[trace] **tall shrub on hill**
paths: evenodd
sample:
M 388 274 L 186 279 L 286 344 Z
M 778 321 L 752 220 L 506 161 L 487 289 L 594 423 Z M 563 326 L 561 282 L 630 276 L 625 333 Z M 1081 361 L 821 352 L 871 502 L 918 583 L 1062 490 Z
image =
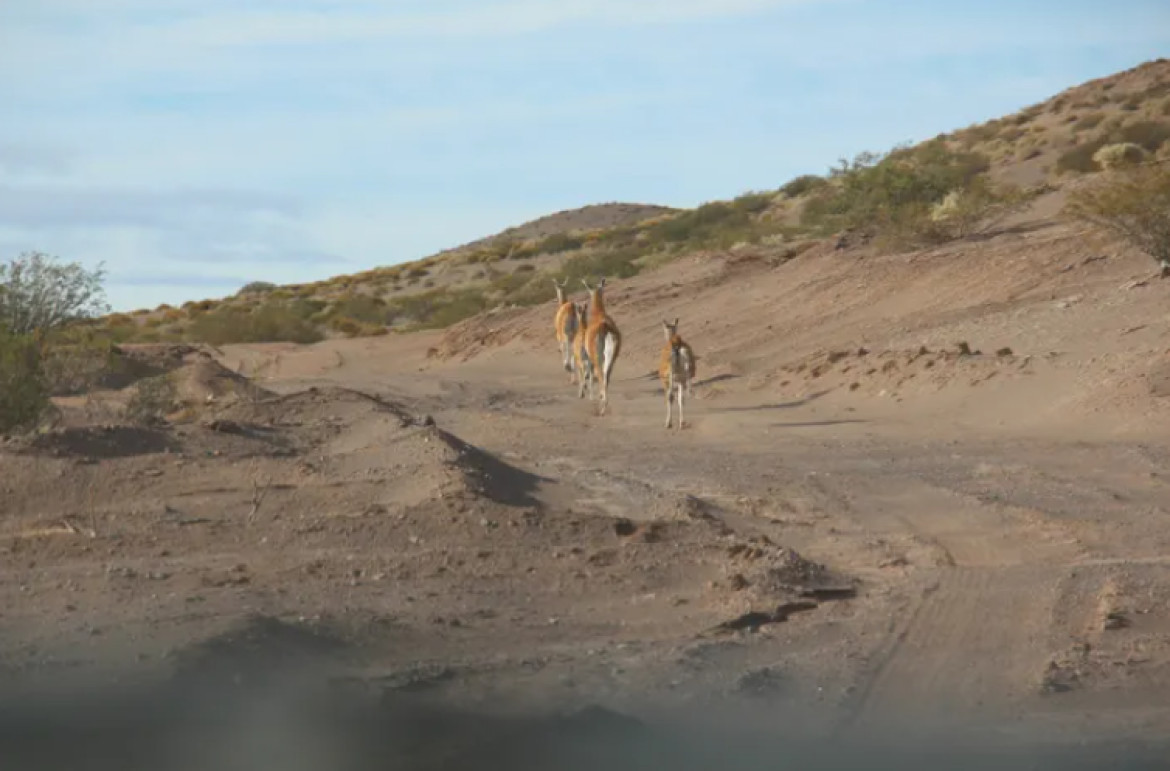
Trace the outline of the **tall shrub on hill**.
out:
M 1162 162 L 1106 172 L 1098 179 L 1071 193 L 1065 211 L 1069 216 L 1102 228 L 1147 254 L 1159 263 L 1162 278 L 1170 277 L 1170 166 Z
M 861 153 L 851 161 L 843 160 L 830 171 L 828 183 L 815 192 L 802 214 L 802 224 L 822 234 L 850 230 L 872 236 L 891 246 L 911 246 L 941 242 L 969 234 L 981 220 L 1017 200 L 1018 192 L 994 185 L 986 178 L 989 160 L 979 153 L 952 150 L 940 138 L 915 147 L 898 147 L 887 154 Z

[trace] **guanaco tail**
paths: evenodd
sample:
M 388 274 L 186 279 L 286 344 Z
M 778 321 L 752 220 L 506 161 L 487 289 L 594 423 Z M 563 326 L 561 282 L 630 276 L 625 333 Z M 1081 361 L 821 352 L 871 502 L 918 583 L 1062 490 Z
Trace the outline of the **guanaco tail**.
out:
M 565 291 L 568 279 L 561 283 L 552 278 L 557 297 L 557 307 L 555 315 L 555 333 L 561 355 L 563 368 L 569 373 L 569 383 L 574 381 L 574 373 L 572 347 L 573 341 L 577 334 L 577 328 L 579 320 L 574 304 L 566 298 Z
M 612 376 L 613 368 L 621 349 L 621 334 L 616 324 L 606 313 L 603 296 L 605 281 L 603 276 L 595 288 L 590 287 L 583 278 L 582 281 L 589 293 L 589 306 L 585 338 L 586 352 L 592 368 L 592 377 L 599 388 L 599 415 L 606 414 L 608 402 L 608 387 Z
M 679 416 L 677 425 L 680 430 L 684 427 L 684 393 L 689 396 L 696 369 L 696 359 L 692 349 L 678 334 L 679 318 L 675 318 L 673 324 L 663 319 L 662 324 L 666 342 L 662 349 L 660 358 L 659 375 L 664 389 L 666 408 L 666 416 L 665 427 L 669 429 L 672 423 L 673 402 L 677 399 Z

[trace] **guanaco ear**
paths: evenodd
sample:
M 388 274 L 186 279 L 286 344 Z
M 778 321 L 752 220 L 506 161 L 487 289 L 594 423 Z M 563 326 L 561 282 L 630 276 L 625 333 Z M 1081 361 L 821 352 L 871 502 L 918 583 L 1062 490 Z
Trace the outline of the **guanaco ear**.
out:
M 584 278 L 580 278 L 581 282 L 585 287 L 588 291 L 592 291 L 592 290 Z
M 676 317 L 673 326 L 677 329 L 680 320 L 679 317 Z
M 604 288 L 606 281 L 606 276 L 605 278 L 604 276 L 600 278 L 598 285 L 598 289 L 600 289 Z

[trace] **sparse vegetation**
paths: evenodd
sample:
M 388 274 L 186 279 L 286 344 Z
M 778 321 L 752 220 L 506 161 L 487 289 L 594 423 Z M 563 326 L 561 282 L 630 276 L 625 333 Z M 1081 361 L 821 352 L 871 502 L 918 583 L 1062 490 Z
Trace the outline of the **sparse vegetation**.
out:
M 786 196 L 793 198 L 808 194 L 823 187 L 827 184 L 827 180 L 820 176 L 812 174 L 806 174 L 795 178 L 780 187 L 780 192 Z
M 12 333 L 19 335 L 39 330 L 46 331 L 70 321 L 92 317 L 108 310 L 104 297 L 103 284 L 105 273 L 101 266 L 91 272 L 77 263 L 60 263 L 57 258 L 39 252 L 27 252 L 6 264 L 0 264 L 0 323 Z
M 1141 146 L 1128 142 L 1102 146 L 1093 156 L 1093 161 L 1102 169 L 1111 170 L 1139 164 L 1146 159 L 1146 152 Z
M 106 330 L 98 327 L 78 325 L 57 330 L 49 335 L 42 354 L 42 371 L 51 395 L 65 395 L 81 393 L 99 384 L 105 378 L 117 373 L 120 361 L 115 354 L 114 338 Z
M 1082 116 L 1076 121 L 1073 127 L 1073 131 L 1077 132 L 1090 130 L 1099 126 L 1106 117 L 1105 112 L 1097 111 Z
M 312 303 L 299 299 L 295 300 L 268 300 L 252 308 L 222 305 L 194 320 L 190 328 L 190 335 L 195 340 L 216 345 L 251 342 L 285 342 L 310 343 L 319 341 L 324 337 L 319 329 L 307 319 L 316 311 Z
M 1170 276 L 1170 169 L 1164 164 L 1153 165 L 1147 164 L 1130 169 L 1109 172 L 1106 177 L 1072 192 L 1065 210 L 1072 217 L 1092 224 L 1111 232 L 1152 257 L 1160 264 L 1162 277 Z
M 1059 172 L 1070 173 L 1089 173 L 1101 170 L 1094 157 L 1101 148 L 1108 144 L 1108 140 L 1104 138 L 1098 138 L 1075 146 L 1061 154 L 1056 160 L 1056 167 Z
M 29 427 L 36 423 L 48 406 L 50 391 L 44 375 L 40 341 L 31 334 L 16 334 L 0 325 L 0 435 Z
M 423 329 L 445 327 L 483 311 L 489 307 L 488 300 L 482 290 L 472 289 L 445 290 L 434 290 L 401 298 L 391 303 L 390 307 L 397 317 L 409 322 L 415 328 Z
M 1139 146 L 1149 153 L 1156 153 L 1170 138 L 1170 123 L 1158 121 L 1140 121 L 1123 127 L 1117 131 L 1117 139 L 1121 142 L 1133 143 Z
M 816 193 L 804 210 L 802 224 L 823 235 L 842 230 L 854 230 L 875 237 L 888 245 L 901 247 L 943 241 L 966 234 L 981 220 L 1014 200 L 1014 194 L 994 186 L 984 177 L 990 162 L 981 154 L 950 150 L 944 141 L 937 139 L 914 148 L 900 147 L 883 156 L 864 152 L 850 161 L 843 160 L 831 172 L 829 186 Z
M 143 425 L 151 425 L 159 422 L 167 415 L 178 409 L 177 390 L 173 379 L 169 373 L 139 380 L 132 395 L 125 408 L 125 418 L 131 422 Z

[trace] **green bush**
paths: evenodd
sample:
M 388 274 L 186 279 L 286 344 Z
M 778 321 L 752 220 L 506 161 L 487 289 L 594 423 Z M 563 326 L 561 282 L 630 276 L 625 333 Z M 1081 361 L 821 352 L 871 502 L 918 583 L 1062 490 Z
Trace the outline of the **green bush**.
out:
M 387 326 L 380 323 L 369 323 L 349 317 L 341 316 L 330 319 L 330 327 L 349 338 L 377 336 L 388 334 Z
M 580 249 L 585 240 L 580 236 L 564 233 L 557 233 L 546 237 L 535 246 L 535 253 L 553 254 Z
M 764 211 L 771 205 L 773 198 L 773 194 L 766 192 L 750 192 L 740 195 L 731 201 L 731 205 L 733 209 L 750 214 L 757 214 Z
M 125 407 L 124 414 L 129 421 L 140 424 L 147 425 L 160 422 L 164 417 L 179 408 L 177 389 L 170 373 L 162 375 L 140 379 L 136 385 L 132 394 Z
M 329 310 L 329 317 L 346 317 L 356 320 L 365 324 L 384 325 L 390 321 L 387 304 L 382 298 L 366 294 L 351 293 L 343 296 L 332 304 Z M 320 307 L 316 307 L 314 312 L 320 311 Z
M 292 342 L 305 344 L 319 341 L 324 337 L 318 328 L 307 319 L 314 311 L 314 304 L 301 300 L 269 300 L 251 309 L 227 306 L 221 306 L 196 318 L 192 323 L 189 334 L 193 339 L 215 345 L 256 342 Z
M 566 261 L 559 272 L 559 279 L 569 281 L 570 286 L 578 287 L 581 279 L 593 279 L 600 276 L 606 276 L 612 278 L 627 278 L 638 274 L 640 268 L 635 262 L 644 252 L 634 247 L 625 247 L 575 256 Z
M 115 353 L 115 337 L 105 330 L 82 326 L 70 326 L 55 331 L 48 336 L 42 354 L 42 373 L 52 395 L 71 395 L 80 393 L 100 385 L 107 378 L 118 374 L 123 366 L 122 361 Z
M 851 162 L 844 160 L 830 172 L 831 184 L 818 192 L 809 202 L 802 213 L 802 224 L 811 230 L 825 235 L 845 229 L 852 229 L 872 235 L 893 245 L 911 245 L 916 242 L 937 240 L 939 236 L 931 218 L 932 211 L 950 192 L 970 190 L 989 167 L 988 159 L 979 153 L 953 151 L 941 140 L 936 139 L 914 148 L 900 147 L 883 156 L 871 153 L 861 153 Z
M 796 177 L 780 187 L 780 192 L 789 197 L 796 197 L 810 193 L 822 188 L 828 183 L 822 176 L 811 174 L 807 174 Z
M 393 300 L 389 304 L 390 311 L 396 319 L 410 322 L 413 327 L 421 329 L 445 327 L 481 312 L 489 307 L 489 301 L 480 289 L 461 289 L 459 290 L 434 290 L 415 294 Z
M 743 208 L 739 208 L 727 202 L 708 202 L 695 209 L 682 212 L 674 216 L 651 225 L 645 232 L 647 242 L 662 244 L 685 244 L 697 248 L 728 245 L 736 240 L 735 235 L 749 229 L 752 224 L 751 213 Z
M 0 434 L 31 427 L 40 419 L 49 405 L 50 390 L 45 379 L 40 342 L 31 334 L 14 334 L 0 326 Z
M 62 264 L 54 257 L 38 252 L 28 252 L 5 264 L 0 264 L 0 322 L 13 334 L 24 334 L 39 330 L 46 331 L 75 320 L 91 318 L 107 311 L 102 283 L 105 275 L 102 266 L 90 272 L 77 263 Z
M 1155 259 L 1162 266 L 1163 275 L 1170 273 L 1170 170 L 1163 165 L 1145 165 L 1109 173 L 1093 183 L 1072 192 L 1065 210 L 1066 214 L 1109 231 Z

